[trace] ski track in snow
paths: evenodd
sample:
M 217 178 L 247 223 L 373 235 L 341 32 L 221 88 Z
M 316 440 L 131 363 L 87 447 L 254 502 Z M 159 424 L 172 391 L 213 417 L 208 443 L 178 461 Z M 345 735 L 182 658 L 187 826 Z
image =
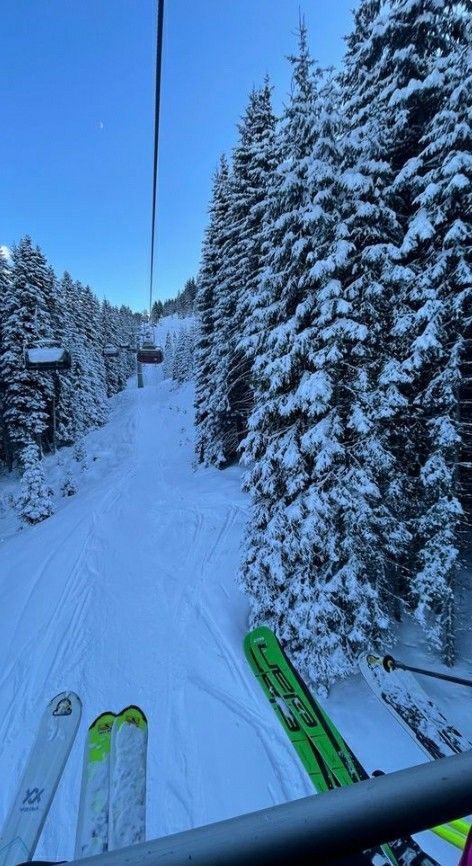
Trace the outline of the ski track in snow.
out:
M 0 676 L 0 775 L 5 782 L 0 789 L 0 822 L 5 814 L 35 732 L 35 717 L 53 695 L 64 689 L 76 690 L 83 700 L 82 724 L 35 856 L 55 860 L 73 856 L 85 730 L 100 712 L 139 703 L 149 719 L 147 838 L 154 838 L 312 794 L 311 784 L 243 657 L 242 642 L 247 626 L 247 604 L 235 582 L 248 503 L 241 491 L 241 470 L 235 466 L 223 472 L 193 467 L 191 386 L 176 387 L 161 380 L 161 370 L 145 370 L 145 389 L 137 389 L 134 382 L 114 400 L 110 423 L 87 437 L 89 456 L 98 454 L 76 496 L 66 500 L 51 519 L 8 537 L 2 546 L 2 563 L 7 565 L 0 578 L 0 646 L 3 660 Z M 343 733 L 365 763 L 392 769 L 425 759 L 370 693 L 359 675 L 334 689 L 327 706 Z M 456 852 L 427 833 L 421 841 L 447 866 L 457 862 Z
M 3 558 L 12 564 L 0 586 L 0 599 L 11 613 L 2 642 L 3 667 L 0 676 L 0 773 L 9 781 L 0 792 L 1 821 L 35 732 L 34 715 L 53 694 L 67 687 L 80 693 L 84 706 L 81 727 L 35 856 L 72 858 L 85 729 L 98 713 L 138 702 L 149 719 L 147 837 L 152 838 L 260 808 L 310 793 L 310 786 L 257 688 L 243 658 L 242 641 L 246 627 L 246 603 L 234 580 L 247 511 L 238 467 L 226 473 L 193 468 L 191 393 L 190 385 L 176 392 L 170 383 L 160 381 L 160 371 L 146 371 L 146 387 L 138 391 L 134 383 L 116 399 L 109 425 L 92 435 L 101 455 L 91 464 L 90 481 L 49 520 L 12 536 L 3 544 Z

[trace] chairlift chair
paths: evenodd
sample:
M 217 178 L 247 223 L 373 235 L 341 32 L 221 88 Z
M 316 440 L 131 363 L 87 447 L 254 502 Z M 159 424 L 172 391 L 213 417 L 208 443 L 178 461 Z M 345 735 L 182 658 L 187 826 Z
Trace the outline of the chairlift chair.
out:
M 137 351 L 137 359 L 138 363 L 151 364 L 159 364 L 163 362 L 163 351 L 161 347 L 147 344 L 145 344 Z
M 117 357 L 119 354 L 119 349 L 115 346 L 112 344 L 107 344 L 103 349 L 103 355 L 106 357 Z
M 56 344 L 51 343 L 25 348 L 24 357 L 25 368 L 29 370 L 41 371 L 65 371 L 70 370 L 72 360 L 70 352 L 66 349 Z

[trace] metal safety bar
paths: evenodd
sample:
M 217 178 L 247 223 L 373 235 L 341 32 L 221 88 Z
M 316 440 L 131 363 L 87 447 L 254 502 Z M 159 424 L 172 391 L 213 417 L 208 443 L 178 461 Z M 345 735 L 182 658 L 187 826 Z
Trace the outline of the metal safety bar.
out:
M 263 810 L 130 847 L 73 862 L 80 866 L 244 866 L 278 866 L 295 863 L 299 866 L 328 866 L 337 860 L 407 834 L 415 833 L 472 812 L 472 755 L 471 751 L 358 783 Z

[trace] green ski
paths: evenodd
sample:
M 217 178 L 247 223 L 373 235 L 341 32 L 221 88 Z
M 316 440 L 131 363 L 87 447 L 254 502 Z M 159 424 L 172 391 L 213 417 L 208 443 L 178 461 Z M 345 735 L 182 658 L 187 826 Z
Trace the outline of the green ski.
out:
M 85 748 L 75 851 L 76 859 L 102 853 L 108 849 L 109 801 L 109 772 L 112 728 L 116 716 L 114 712 L 108 711 L 98 716 L 88 729 Z
M 248 633 L 244 641 L 244 649 L 247 660 L 279 720 L 294 746 L 317 791 L 322 792 L 369 778 L 367 773 L 319 703 L 312 695 L 286 655 L 274 633 L 268 627 L 262 626 Z M 411 837 L 406 837 L 381 846 L 382 853 L 393 866 L 406 862 L 415 866 L 432 866 L 437 863 L 425 853 Z M 380 853 L 380 849 L 375 849 L 370 853 L 376 858 Z

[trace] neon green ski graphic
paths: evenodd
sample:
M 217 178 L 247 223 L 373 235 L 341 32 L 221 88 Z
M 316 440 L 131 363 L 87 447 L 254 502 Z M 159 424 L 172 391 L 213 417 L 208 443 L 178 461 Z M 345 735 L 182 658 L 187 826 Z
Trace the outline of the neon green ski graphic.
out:
M 116 717 L 113 712 L 107 711 L 98 716 L 88 729 L 86 741 L 83 767 L 82 782 L 76 840 L 75 857 L 80 858 L 102 853 L 108 849 L 109 799 L 109 770 L 112 728 Z
M 247 660 L 278 718 L 292 742 L 317 791 L 321 792 L 370 778 L 318 701 L 313 697 L 284 652 L 276 636 L 269 628 L 262 626 L 248 633 L 244 641 L 244 649 Z M 436 862 L 423 852 L 413 839 L 406 837 L 381 846 L 382 853 L 394 866 L 414 855 L 421 854 L 423 866 L 430 866 Z

